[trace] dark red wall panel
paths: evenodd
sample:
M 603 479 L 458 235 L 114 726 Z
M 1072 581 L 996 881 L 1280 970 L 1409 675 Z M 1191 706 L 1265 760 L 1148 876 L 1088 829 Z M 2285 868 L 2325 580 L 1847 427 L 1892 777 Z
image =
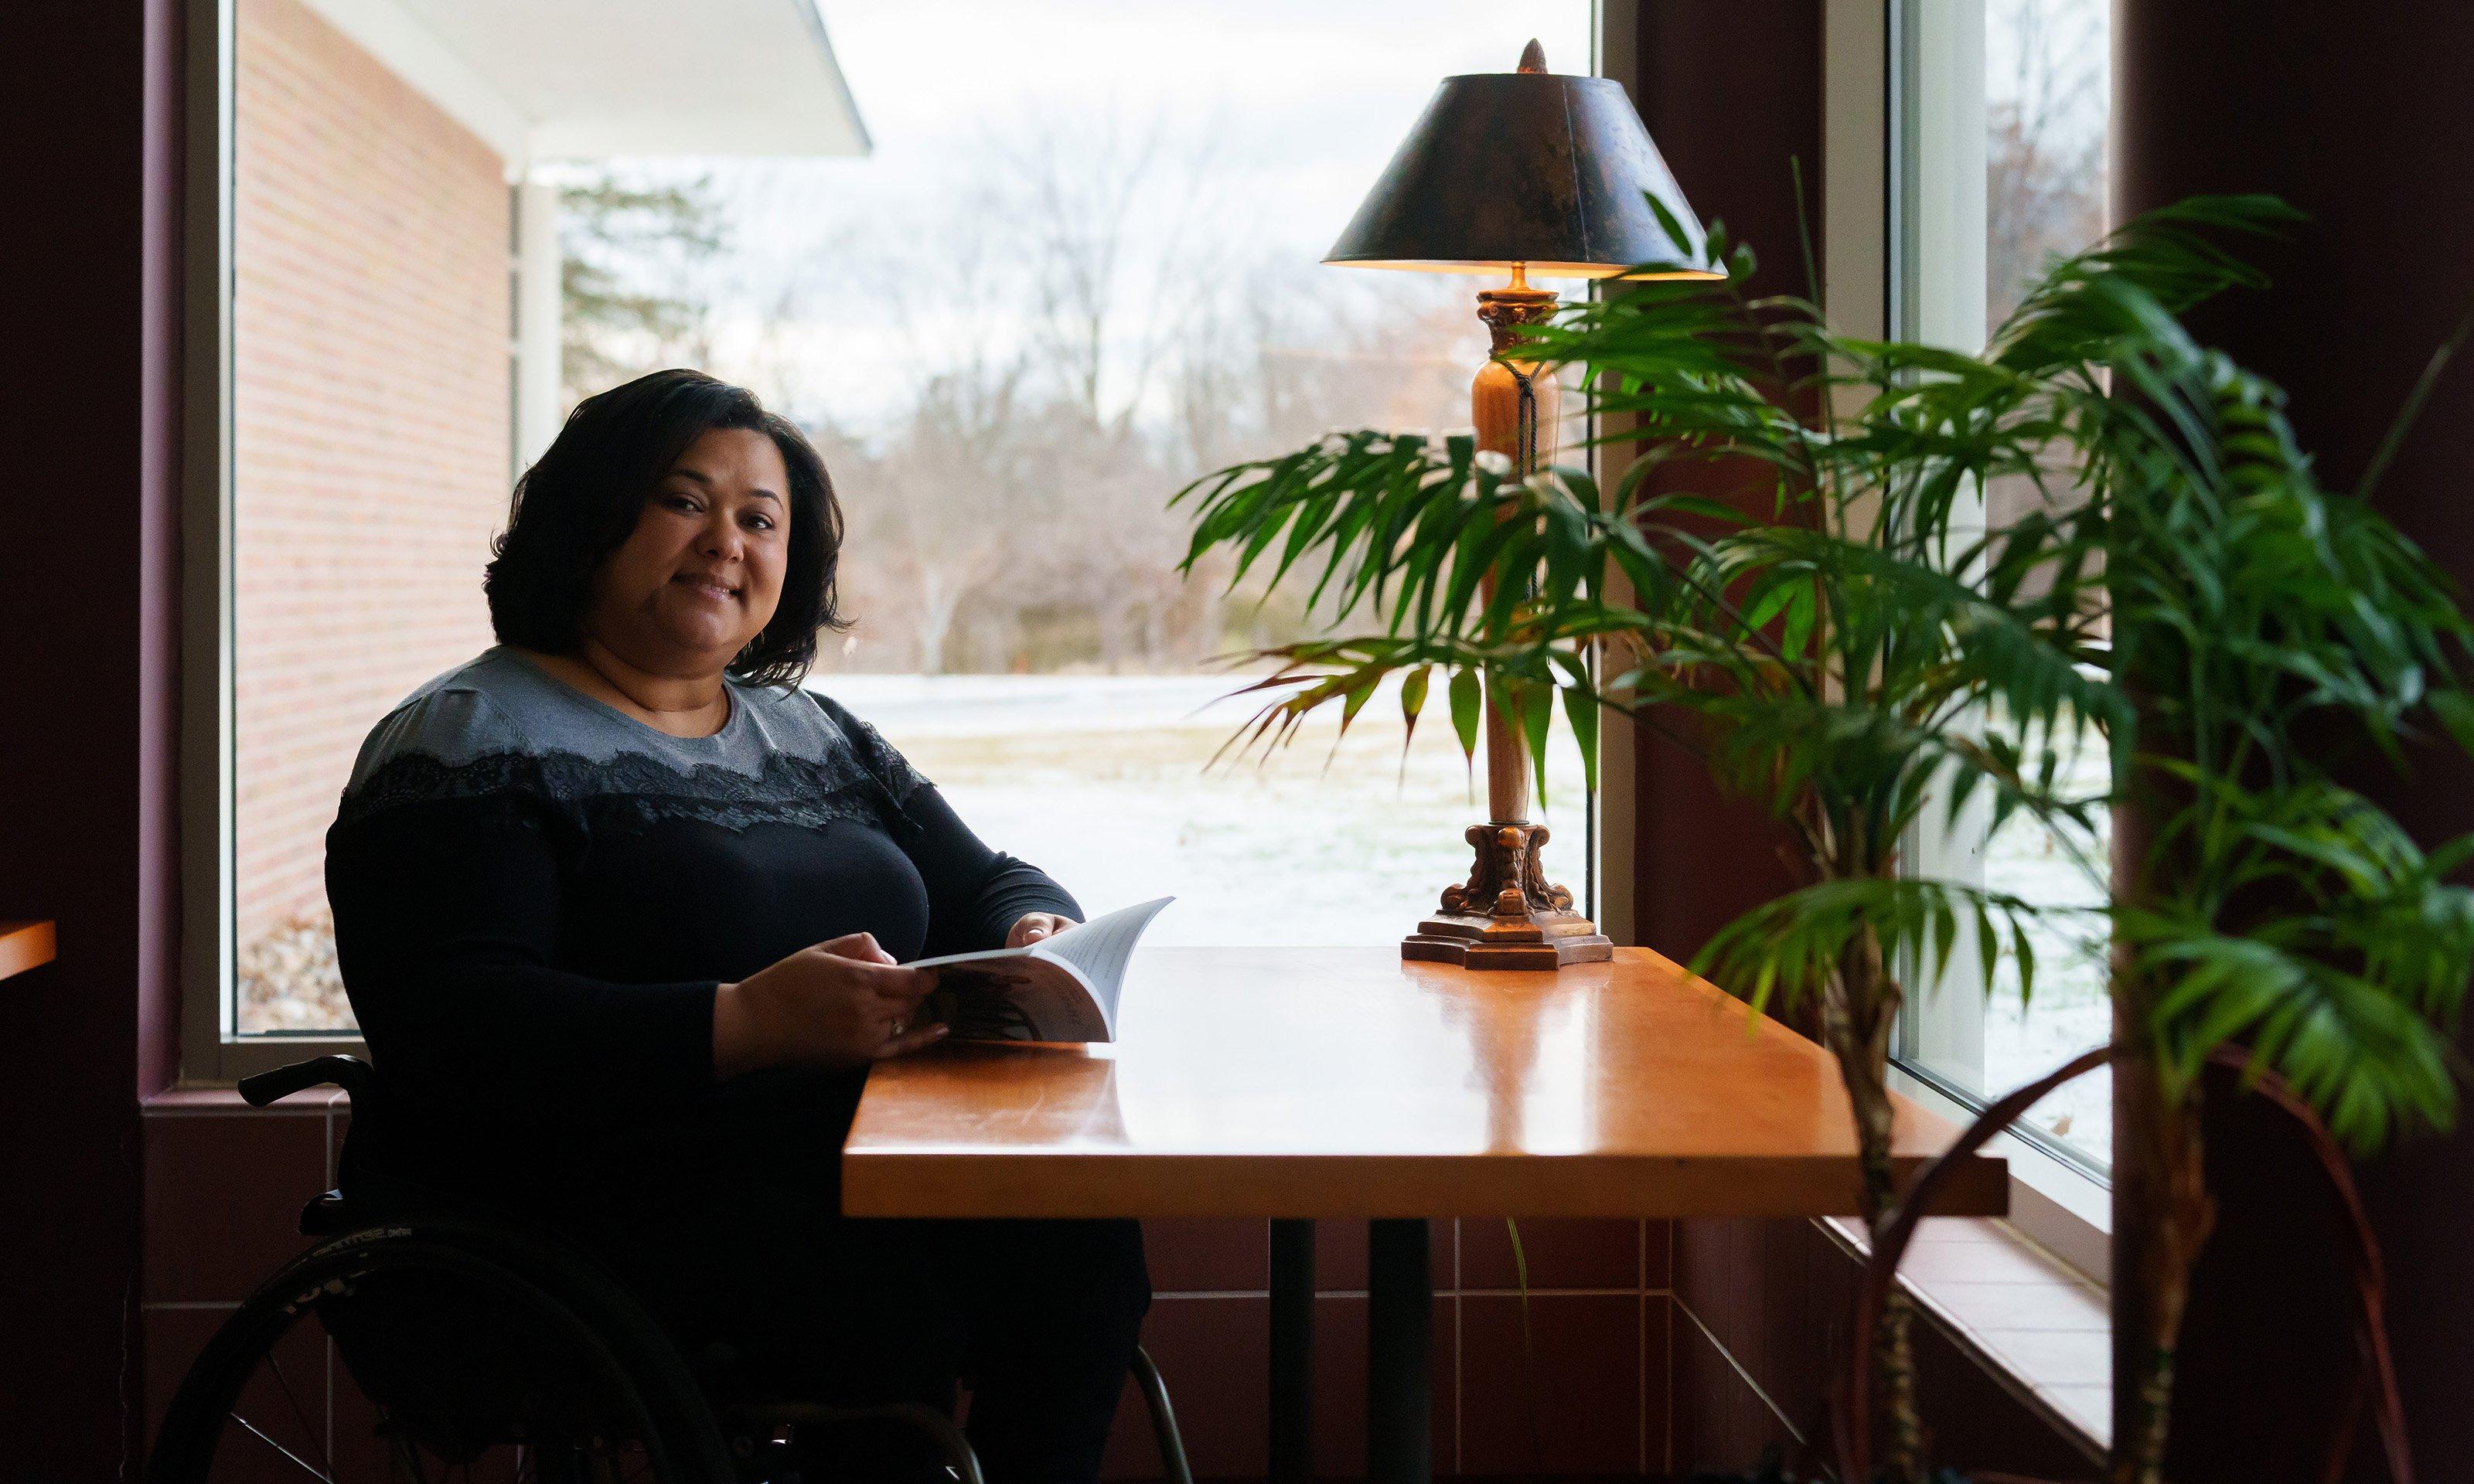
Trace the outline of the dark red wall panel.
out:
M 0 292 L 8 305 L 3 406 L 9 464 L 0 508 L 0 916 L 50 917 L 59 922 L 60 959 L 0 987 L 0 1458 L 12 1478 L 80 1480 L 133 1473 L 140 1185 L 139 1089 L 168 1072 L 169 999 L 178 908 L 172 769 L 176 737 L 179 170 L 178 0 L 131 0 L 102 7 L 0 7 L 0 139 L 6 139 L 8 229 L 0 234 Z
M 1755 284 L 1763 292 L 1801 292 L 1798 208 L 1791 160 L 1802 165 L 1805 197 L 1817 216 L 1821 195 L 1821 18 L 1816 0 L 1750 5 L 1720 0 L 1655 0 L 1637 7 L 1639 75 L 1631 88 L 1653 138 L 1700 219 L 1724 223 L 1734 240 L 1753 243 L 1762 265 Z M 1795 883 L 1779 853 L 1787 834 L 1757 805 L 1719 792 L 1691 754 L 1645 727 L 1636 734 L 1635 941 L 1680 960 L 1688 959 L 1725 922 Z M 1768 489 L 1730 485 L 1723 471 L 1700 470 L 1693 475 L 1696 490 L 1767 508 Z

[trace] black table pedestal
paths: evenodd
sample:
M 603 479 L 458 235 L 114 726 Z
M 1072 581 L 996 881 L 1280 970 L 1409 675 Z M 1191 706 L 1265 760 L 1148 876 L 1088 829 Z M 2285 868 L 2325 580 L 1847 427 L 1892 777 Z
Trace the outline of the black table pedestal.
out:
M 1432 1298 L 1429 1225 L 1425 1219 L 1380 1219 L 1370 1222 L 1369 1362 L 1368 1380 L 1368 1484 L 1427 1484 L 1431 1479 L 1431 1330 Z
M 1305 1219 L 1273 1219 L 1271 1223 L 1270 1321 L 1271 1359 L 1269 1484 L 1311 1484 L 1313 1476 L 1312 1440 L 1313 1369 L 1312 1321 L 1316 1288 L 1314 1267 L 1315 1223 Z
M 1431 1484 L 1431 1284 L 1429 1225 L 1425 1219 L 1380 1219 L 1369 1223 L 1368 1484 Z M 1271 1356 L 1269 1484 L 1312 1484 L 1314 1222 L 1276 1218 L 1271 1222 Z

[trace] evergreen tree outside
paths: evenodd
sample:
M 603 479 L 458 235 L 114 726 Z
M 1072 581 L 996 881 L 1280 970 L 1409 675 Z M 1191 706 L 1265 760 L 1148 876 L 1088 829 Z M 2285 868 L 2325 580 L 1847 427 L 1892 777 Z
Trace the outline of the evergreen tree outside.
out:
M 672 364 L 699 364 L 707 345 L 711 303 L 693 288 L 694 273 L 727 251 L 731 237 L 709 178 L 637 186 L 610 172 L 561 187 L 561 348 L 563 411 L 588 395 Z

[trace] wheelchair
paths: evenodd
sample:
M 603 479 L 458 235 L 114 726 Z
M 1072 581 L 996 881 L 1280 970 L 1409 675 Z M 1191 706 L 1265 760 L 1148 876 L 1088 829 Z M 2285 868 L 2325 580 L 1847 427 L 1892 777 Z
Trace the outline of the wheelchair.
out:
M 324 1056 L 242 1080 L 242 1097 L 258 1108 L 316 1086 L 340 1087 L 354 1113 L 335 1188 L 310 1199 L 299 1225 L 315 1242 L 270 1277 L 215 1331 L 170 1400 L 148 1462 L 148 1484 L 308 1478 L 418 1484 L 491 1479 L 516 1484 L 834 1484 L 861 1475 L 834 1464 L 837 1449 L 905 1427 L 926 1442 L 946 1484 L 983 1484 L 976 1456 L 952 1417 L 917 1404 L 846 1408 L 735 1391 L 729 1376 L 695 1369 L 650 1314 L 597 1260 L 547 1233 L 370 1172 L 366 1153 L 383 1105 L 374 1068 L 354 1057 Z M 1175 1416 L 1156 1366 L 1138 1348 L 1132 1368 L 1171 1484 L 1193 1484 Z

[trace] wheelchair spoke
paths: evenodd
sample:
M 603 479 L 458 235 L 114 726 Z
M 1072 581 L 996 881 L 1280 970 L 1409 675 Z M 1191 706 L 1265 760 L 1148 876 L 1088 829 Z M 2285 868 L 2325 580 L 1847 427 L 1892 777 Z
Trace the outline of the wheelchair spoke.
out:
M 278 1442 L 262 1429 L 236 1411 L 228 1415 L 244 1429 L 312 1476 L 321 1480 L 326 1484 L 335 1484 L 330 1474 L 322 1472 Z
M 315 1447 L 323 1469 L 319 1476 L 332 1482 L 333 1463 L 327 1453 L 321 1429 L 312 1426 L 282 1369 L 278 1355 L 271 1350 L 267 1352 L 266 1359 L 283 1395 L 303 1431 Z

